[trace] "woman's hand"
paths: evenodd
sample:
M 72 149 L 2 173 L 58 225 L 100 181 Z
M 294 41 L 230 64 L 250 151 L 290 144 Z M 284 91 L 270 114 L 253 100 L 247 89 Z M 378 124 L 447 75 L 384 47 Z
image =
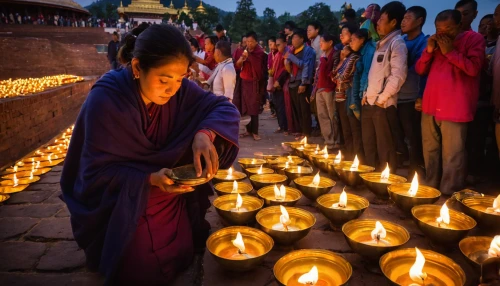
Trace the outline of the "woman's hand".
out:
M 167 175 L 167 174 L 171 172 L 171 170 L 166 168 L 164 168 L 156 172 L 151 174 L 150 177 L 150 184 L 153 186 L 157 186 L 161 190 L 165 192 L 177 194 L 179 194 L 192 191 L 194 190 L 192 187 L 180 185 L 175 185 L 173 180 L 170 179 Z
M 205 163 L 207 178 L 210 178 L 214 176 L 218 170 L 219 166 L 218 155 L 215 148 L 208 135 L 199 131 L 195 136 L 192 147 L 194 159 L 194 164 L 196 172 L 198 177 L 200 177 L 202 173 L 201 156 L 203 156 Z M 212 131 L 206 130 L 211 133 L 215 136 L 215 135 Z

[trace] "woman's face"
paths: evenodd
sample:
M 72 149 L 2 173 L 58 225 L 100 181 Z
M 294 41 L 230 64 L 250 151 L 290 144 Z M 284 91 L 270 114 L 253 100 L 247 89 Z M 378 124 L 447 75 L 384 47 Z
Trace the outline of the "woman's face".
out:
M 320 47 L 321 51 L 327 52 L 326 51 L 330 50 L 330 49 L 333 45 L 333 41 L 325 41 L 325 40 L 322 36 L 320 39 Z
M 352 35 L 350 44 L 349 44 L 352 50 L 356 52 L 360 51 L 364 44 L 365 41 L 362 37 L 361 39 L 356 36 L 357 35 Z
M 278 52 L 283 53 L 284 53 L 286 47 L 286 43 L 281 40 L 282 39 L 277 39 L 276 44 L 276 45 Z
M 191 44 L 190 46 L 192 51 L 195 52 L 197 52 L 197 48 L 193 45 Z
M 150 69 L 146 72 L 140 69 L 139 65 L 139 61 L 136 57 L 132 61 L 132 70 L 135 75 L 139 75 L 139 90 L 144 101 L 147 105 L 152 102 L 158 105 L 164 105 L 169 101 L 171 97 L 175 95 L 180 88 L 182 83 L 182 79 L 186 76 L 188 69 L 189 62 L 187 58 L 183 56 L 172 58 L 168 63 L 158 67 Z
M 213 52 L 215 50 L 215 46 L 212 44 L 211 40 L 207 38 L 206 40 L 205 38 L 205 51 L 208 52 Z
M 351 42 L 351 38 L 352 34 L 349 31 L 349 29 L 345 28 L 341 30 L 340 39 L 343 45 L 347 45 Z

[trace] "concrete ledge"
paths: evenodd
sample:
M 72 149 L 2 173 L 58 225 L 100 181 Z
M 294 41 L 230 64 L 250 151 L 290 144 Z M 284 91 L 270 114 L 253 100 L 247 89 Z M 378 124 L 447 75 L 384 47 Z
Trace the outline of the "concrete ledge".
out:
M 69 126 L 74 123 L 82 105 L 90 89 L 97 79 L 96 77 L 89 77 L 83 82 L 77 83 L 59 87 L 43 92 L 32 95 L 12 98 L 0 99 L 0 167 L 5 167 L 13 164 L 15 161 L 33 151 L 40 146 L 44 144 Z

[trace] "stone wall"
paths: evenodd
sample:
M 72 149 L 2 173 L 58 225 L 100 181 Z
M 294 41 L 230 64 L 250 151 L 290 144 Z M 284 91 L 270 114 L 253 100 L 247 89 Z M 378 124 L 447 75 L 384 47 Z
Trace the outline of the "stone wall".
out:
M 34 95 L 4 99 L 0 99 L 0 168 L 11 165 L 17 160 L 26 155 L 47 142 L 55 136 L 74 123 L 81 107 L 90 89 L 97 78 L 88 78 L 83 82 L 63 86 L 40 93 Z

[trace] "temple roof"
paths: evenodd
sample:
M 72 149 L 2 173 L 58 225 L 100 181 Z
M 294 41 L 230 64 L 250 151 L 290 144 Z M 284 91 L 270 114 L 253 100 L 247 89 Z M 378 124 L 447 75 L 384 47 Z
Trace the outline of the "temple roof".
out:
M 166 7 L 161 4 L 159 0 L 132 0 L 131 4 L 125 7 L 121 6 L 117 9 L 118 13 L 122 13 L 126 14 L 128 13 L 155 14 L 162 15 L 167 13 L 173 15 L 178 14 L 178 9 L 174 9 L 172 1 L 170 7 Z
M 73 0 L 0 0 L 0 3 L 3 2 L 11 3 L 16 4 L 35 5 L 52 7 L 61 8 L 87 14 L 90 14 L 89 11 L 84 8 Z
M 196 9 L 197 12 L 202 12 L 202 13 L 206 11 L 204 6 L 203 5 L 202 0 L 200 0 L 200 4 Z

